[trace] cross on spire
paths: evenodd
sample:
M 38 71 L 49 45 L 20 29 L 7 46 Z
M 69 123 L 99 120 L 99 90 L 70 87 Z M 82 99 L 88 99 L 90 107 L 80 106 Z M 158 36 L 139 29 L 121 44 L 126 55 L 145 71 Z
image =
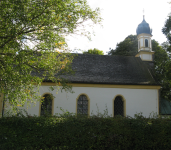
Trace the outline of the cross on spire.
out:
M 144 12 L 145 14 L 144 8 L 143 11 L 143 21 L 145 18 Z

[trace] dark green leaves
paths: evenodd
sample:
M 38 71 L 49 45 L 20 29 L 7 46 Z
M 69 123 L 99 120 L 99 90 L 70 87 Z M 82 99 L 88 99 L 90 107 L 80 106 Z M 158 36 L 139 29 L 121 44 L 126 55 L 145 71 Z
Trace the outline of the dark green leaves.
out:
M 118 55 L 131 56 L 135 56 L 137 54 L 138 50 L 138 43 L 137 36 L 135 35 L 129 35 L 129 36 L 125 38 L 125 40 L 121 42 L 116 45 L 116 49 L 112 49 L 109 53 L 111 55 Z
M 6 95 L 8 95 L 8 100 L 10 104 L 15 106 L 20 105 L 24 105 L 25 102 L 34 102 L 35 100 L 39 100 L 38 91 L 35 90 L 45 78 L 57 83 L 59 82 L 64 83 L 64 80 L 60 77 L 60 73 L 66 74 L 71 73 L 71 68 L 69 64 L 73 61 L 73 56 L 67 54 L 67 44 L 64 37 L 75 32 L 78 26 L 82 25 L 85 21 L 90 20 L 94 23 L 100 23 L 99 10 L 93 10 L 86 4 L 86 0 L 14 0 L 2 0 L 0 3 L 0 71 L 0 92 L 2 92 Z M 60 53 L 59 50 L 63 50 L 63 53 Z
M 93 54 L 100 55 L 104 55 L 103 51 L 99 50 L 95 48 L 93 49 L 89 49 L 88 52 L 83 52 L 83 54 Z

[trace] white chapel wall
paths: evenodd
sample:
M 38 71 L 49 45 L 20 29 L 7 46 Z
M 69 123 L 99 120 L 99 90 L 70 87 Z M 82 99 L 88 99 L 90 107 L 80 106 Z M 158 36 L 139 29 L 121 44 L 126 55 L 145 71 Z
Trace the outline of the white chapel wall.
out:
M 142 56 L 141 55 L 142 60 L 144 60 L 151 61 L 152 59 L 152 55 L 148 54 L 141 54 Z
M 76 100 L 78 96 L 79 95 L 83 93 L 84 94 L 88 95 L 88 96 L 90 100 L 90 116 L 92 111 L 95 114 L 97 114 L 97 107 L 98 105 L 99 112 L 103 114 L 106 107 L 107 105 L 108 113 L 108 114 L 113 116 L 113 100 L 116 95 L 122 95 L 126 101 L 126 115 L 128 115 L 134 118 L 134 114 L 142 112 L 144 116 L 148 117 L 149 116 L 151 112 L 158 113 L 158 90 L 156 89 L 134 89 L 114 88 L 107 88 L 87 87 L 73 87 L 73 91 L 76 93 L 69 93 L 58 91 L 58 94 L 56 94 L 56 90 L 52 91 L 49 91 L 49 86 L 41 86 L 40 89 L 40 94 L 42 95 L 45 93 L 49 92 L 53 94 L 56 98 L 54 100 L 54 114 L 57 113 L 62 113 L 60 109 L 60 107 L 70 112 L 76 113 Z M 39 102 L 38 102 L 35 107 L 29 108 L 27 112 L 31 115 L 39 115 Z
M 143 41 L 143 37 L 142 39 L 141 37 L 140 42 L 141 47 L 144 47 L 143 44 L 144 46 Z

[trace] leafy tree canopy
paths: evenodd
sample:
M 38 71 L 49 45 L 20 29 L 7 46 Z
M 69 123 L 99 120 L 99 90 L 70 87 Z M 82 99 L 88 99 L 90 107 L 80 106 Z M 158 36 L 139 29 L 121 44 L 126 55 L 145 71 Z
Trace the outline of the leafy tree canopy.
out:
M 166 50 L 165 48 L 166 46 L 167 48 L 166 43 L 162 43 L 160 47 L 159 43 L 154 40 L 152 40 L 152 50 L 155 51 L 154 56 L 154 60 L 155 74 L 156 78 L 161 85 L 162 87 L 160 93 L 161 97 L 162 97 L 170 101 L 171 101 L 171 92 L 170 94 L 171 86 L 171 77 L 170 79 L 171 71 L 170 67 L 171 60 L 170 60 Z
M 65 85 L 65 81 L 60 76 L 60 74 L 68 74 L 71 70 L 69 65 L 72 61 L 73 58 L 66 52 L 61 54 L 57 49 L 64 50 L 67 45 L 65 40 L 65 36 L 76 33 L 78 27 L 83 26 L 85 21 L 90 20 L 95 24 L 100 23 L 101 19 L 99 16 L 99 9 L 93 10 L 88 5 L 86 0 L 24 0 L 1 0 L 0 3 L 0 55 L 0 93 L 3 93 L 9 101 L 12 106 L 22 105 L 27 101 L 27 103 L 32 102 L 38 98 L 38 91 L 35 91 L 34 87 L 38 87 L 44 79 L 49 80 Z M 77 32 L 86 36 L 86 33 Z M 58 76 L 54 77 L 55 73 Z
M 125 40 L 119 43 L 117 43 L 116 48 L 111 50 L 109 53 L 109 55 L 120 55 L 131 56 L 135 56 L 138 51 L 138 43 L 137 36 L 135 35 L 129 35 L 129 36 L 125 38 Z
M 165 91 L 166 95 L 165 93 L 165 98 L 169 99 L 171 102 L 171 57 L 167 58 L 168 59 L 164 58 L 163 59 L 164 66 L 162 63 L 161 66 L 162 64 L 162 68 L 161 72 L 165 73 L 163 75 L 165 80 L 161 81 L 164 83 L 165 83 L 165 84 L 164 88 L 168 90 Z M 163 34 L 166 36 L 167 40 L 166 42 L 162 43 L 162 46 L 165 51 L 169 54 L 170 53 L 171 55 L 171 13 L 166 20 L 166 21 L 163 28 L 162 29 Z M 159 56 L 159 57 L 163 57 L 161 56 L 163 55 Z
M 101 50 L 99 50 L 95 48 L 93 49 L 89 49 L 88 52 L 83 52 L 83 54 L 93 54 L 100 55 L 104 55 L 104 52 Z
M 166 42 L 162 43 L 163 48 L 169 52 L 171 53 L 171 13 L 166 20 L 163 28 L 162 29 L 163 34 L 166 36 L 167 40 Z

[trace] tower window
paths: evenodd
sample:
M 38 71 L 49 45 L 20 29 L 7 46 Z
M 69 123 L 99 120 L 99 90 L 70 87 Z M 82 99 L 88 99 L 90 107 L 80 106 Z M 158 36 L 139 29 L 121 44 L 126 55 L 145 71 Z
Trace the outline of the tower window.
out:
M 148 47 L 148 39 L 145 39 L 145 47 Z

